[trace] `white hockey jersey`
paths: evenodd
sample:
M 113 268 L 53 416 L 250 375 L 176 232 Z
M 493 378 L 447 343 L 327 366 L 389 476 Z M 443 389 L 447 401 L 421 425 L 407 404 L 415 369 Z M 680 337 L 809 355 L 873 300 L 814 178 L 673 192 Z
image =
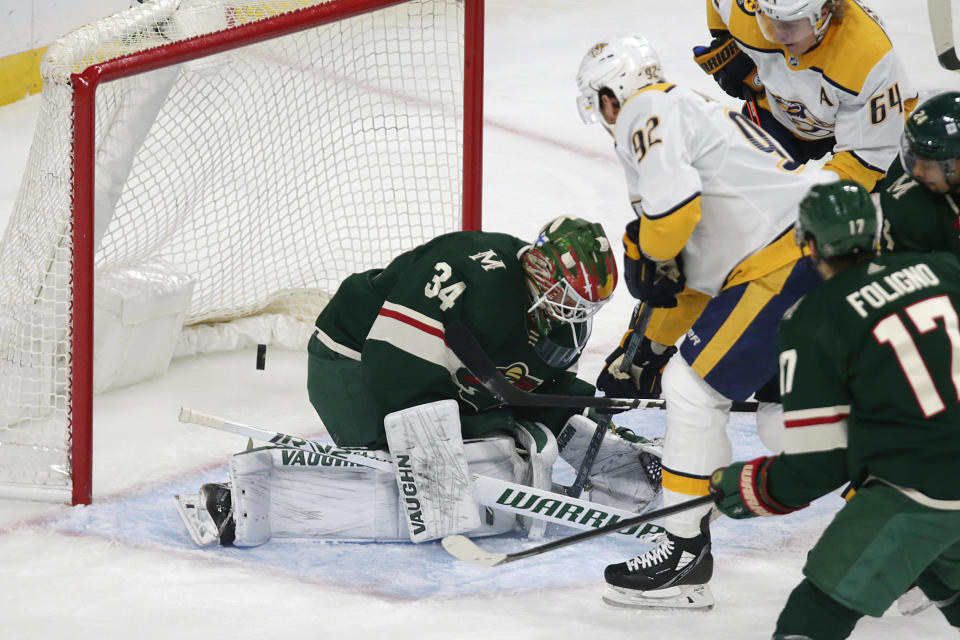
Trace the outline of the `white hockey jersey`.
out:
M 714 297 L 725 287 L 764 275 L 801 256 L 791 236 L 775 243 L 796 221 L 798 204 L 812 185 L 837 180 L 837 174 L 796 164 L 770 136 L 739 113 L 692 91 L 676 85 L 662 83 L 646 87 L 624 102 L 615 127 L 617 152 L 626 174 L 629 196 L 640 221 L 640 249 L 653 260 L 668 260 L 680 254 L 688 287 Z
M 888 37 L 874 15 L 854 0 L 845 2 L 843 19 L 832 21 L 821 43 L 800 56 L 793 56 L 780 44 L 769 41 L 763 36 L 755 16 L 756 3 L 749 0 L 706 0 L 710 31 L 727 30 L 755 63 L 765 90 L 757 102 L 800 140 L 816 140 L 835 136 L 834 156 L 824 167 L 871 190 L 898 153 L 898 143 L 905 119 L 916 105 L 917 95 Z

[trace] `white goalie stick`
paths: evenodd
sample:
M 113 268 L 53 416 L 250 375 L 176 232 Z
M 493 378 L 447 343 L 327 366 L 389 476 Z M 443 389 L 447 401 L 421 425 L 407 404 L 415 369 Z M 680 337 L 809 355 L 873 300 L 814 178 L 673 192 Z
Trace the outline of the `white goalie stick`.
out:
M 951 0 L 928 0 L 928 13 L 936 54 L 939 62 L 944 68 L 954 71 L 960 71 L 960 60 L 957 55 L 954 39 Z
M 590 531 L 633 518 L 635 513 L 548 491 L 536 489 L 523 485 L 477 474 L 471 474 L 472 486 L 479 503 L 489 508 L 503 511 L 585 531 Z M 182 407 L 178 421 L 220 430 L 278 446 L 302 451 L 305 456 L 317 456 L 307 460 L 306 464 L 339 465 L 358 465 L 394 474 L 393 462 L 364 455 L 360 450 L 348 450 L 235 422 Z M 648 542 L 663 529 L 656 525 L 632 526 L 622 525 L 625 534 Z
M 611 398 L 603 397 L 542 394 L 527 392 L 513 386 L 490 359 L 469 328 L 461 323 L 453 323 L 445 328 L 445 337 L 446 343 L 463 364 L 491 394 L 498 398 L 504 405 L 518 407 L 559 407 L 625 410 L 636 408 L 665 408 L 666 404 L 662 399 Z M 756 412 L 758 404 L 754 401 L 733 402 L 731 411 Z
M 639 515 L 589 531 L 576 534 L 546 543 L 518 552 L 507 554 L 486 552 L 467 537 L 459 535 L 443 537 L 442 544 L 448 553 L 461 560 L 482 567 L 491 567 L 527 558 L 620 530 L 625 527 L 633 527 L 660 518 L 713 502 L 715 498 L 711 495 L 705 495 L 668 507 L 644 514 Z

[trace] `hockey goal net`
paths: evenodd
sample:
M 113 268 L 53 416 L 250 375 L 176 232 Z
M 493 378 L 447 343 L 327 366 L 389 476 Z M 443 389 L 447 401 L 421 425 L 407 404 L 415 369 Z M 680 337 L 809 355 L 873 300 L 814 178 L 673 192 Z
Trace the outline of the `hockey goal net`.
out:
M 92 496 L 92 418 L 94 363 L 94 282 L 120 267 L 149 280 L 149 265 L 161 264 L 193 282 L 184 325 L 227 321 L 285 307 L 288 300 L 322 300 L 347 274 L 381 265 L 388 258 L 440 233 L 479 226 L 483 2 L 479 0 L 285 0 L 154 0 L 74 31 L 51 45 L 41 66 L 44 83 L 41 112 L 23 181 L 0 250 L 0 495 L 89 503 Z

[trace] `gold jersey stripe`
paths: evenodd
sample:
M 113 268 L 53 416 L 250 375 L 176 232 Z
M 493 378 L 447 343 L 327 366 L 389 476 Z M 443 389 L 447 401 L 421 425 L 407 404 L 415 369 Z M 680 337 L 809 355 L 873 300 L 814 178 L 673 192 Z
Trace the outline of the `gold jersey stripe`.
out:
M 670 471 L 665 466 L 662 470 L 662 484 L 663 488 L 683 495 L 698 496 L 707 495 L 709 492 L 709 477 L 705 478 L 692 477 L 675 473 Z
M 748 283 L 743 295 L 726 320 L 691 365 L 696 373 L 705 378 L 741 336 L 747 328 L 775 295 L 781 291 L 794 266 L 792 262 L 775 271 Z

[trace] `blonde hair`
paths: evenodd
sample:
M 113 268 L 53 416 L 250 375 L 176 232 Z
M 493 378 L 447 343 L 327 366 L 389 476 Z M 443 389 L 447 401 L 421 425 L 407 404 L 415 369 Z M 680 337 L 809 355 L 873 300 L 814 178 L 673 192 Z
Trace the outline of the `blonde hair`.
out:
M 840 24 L 843 20 L 846 14 L 848 0 L 833 0 L 828 0 L 823 6 L 831 13 L 831 22 L 835 24 Z M 855 0 L 849 0 L 850 1 L 857 1 Z

